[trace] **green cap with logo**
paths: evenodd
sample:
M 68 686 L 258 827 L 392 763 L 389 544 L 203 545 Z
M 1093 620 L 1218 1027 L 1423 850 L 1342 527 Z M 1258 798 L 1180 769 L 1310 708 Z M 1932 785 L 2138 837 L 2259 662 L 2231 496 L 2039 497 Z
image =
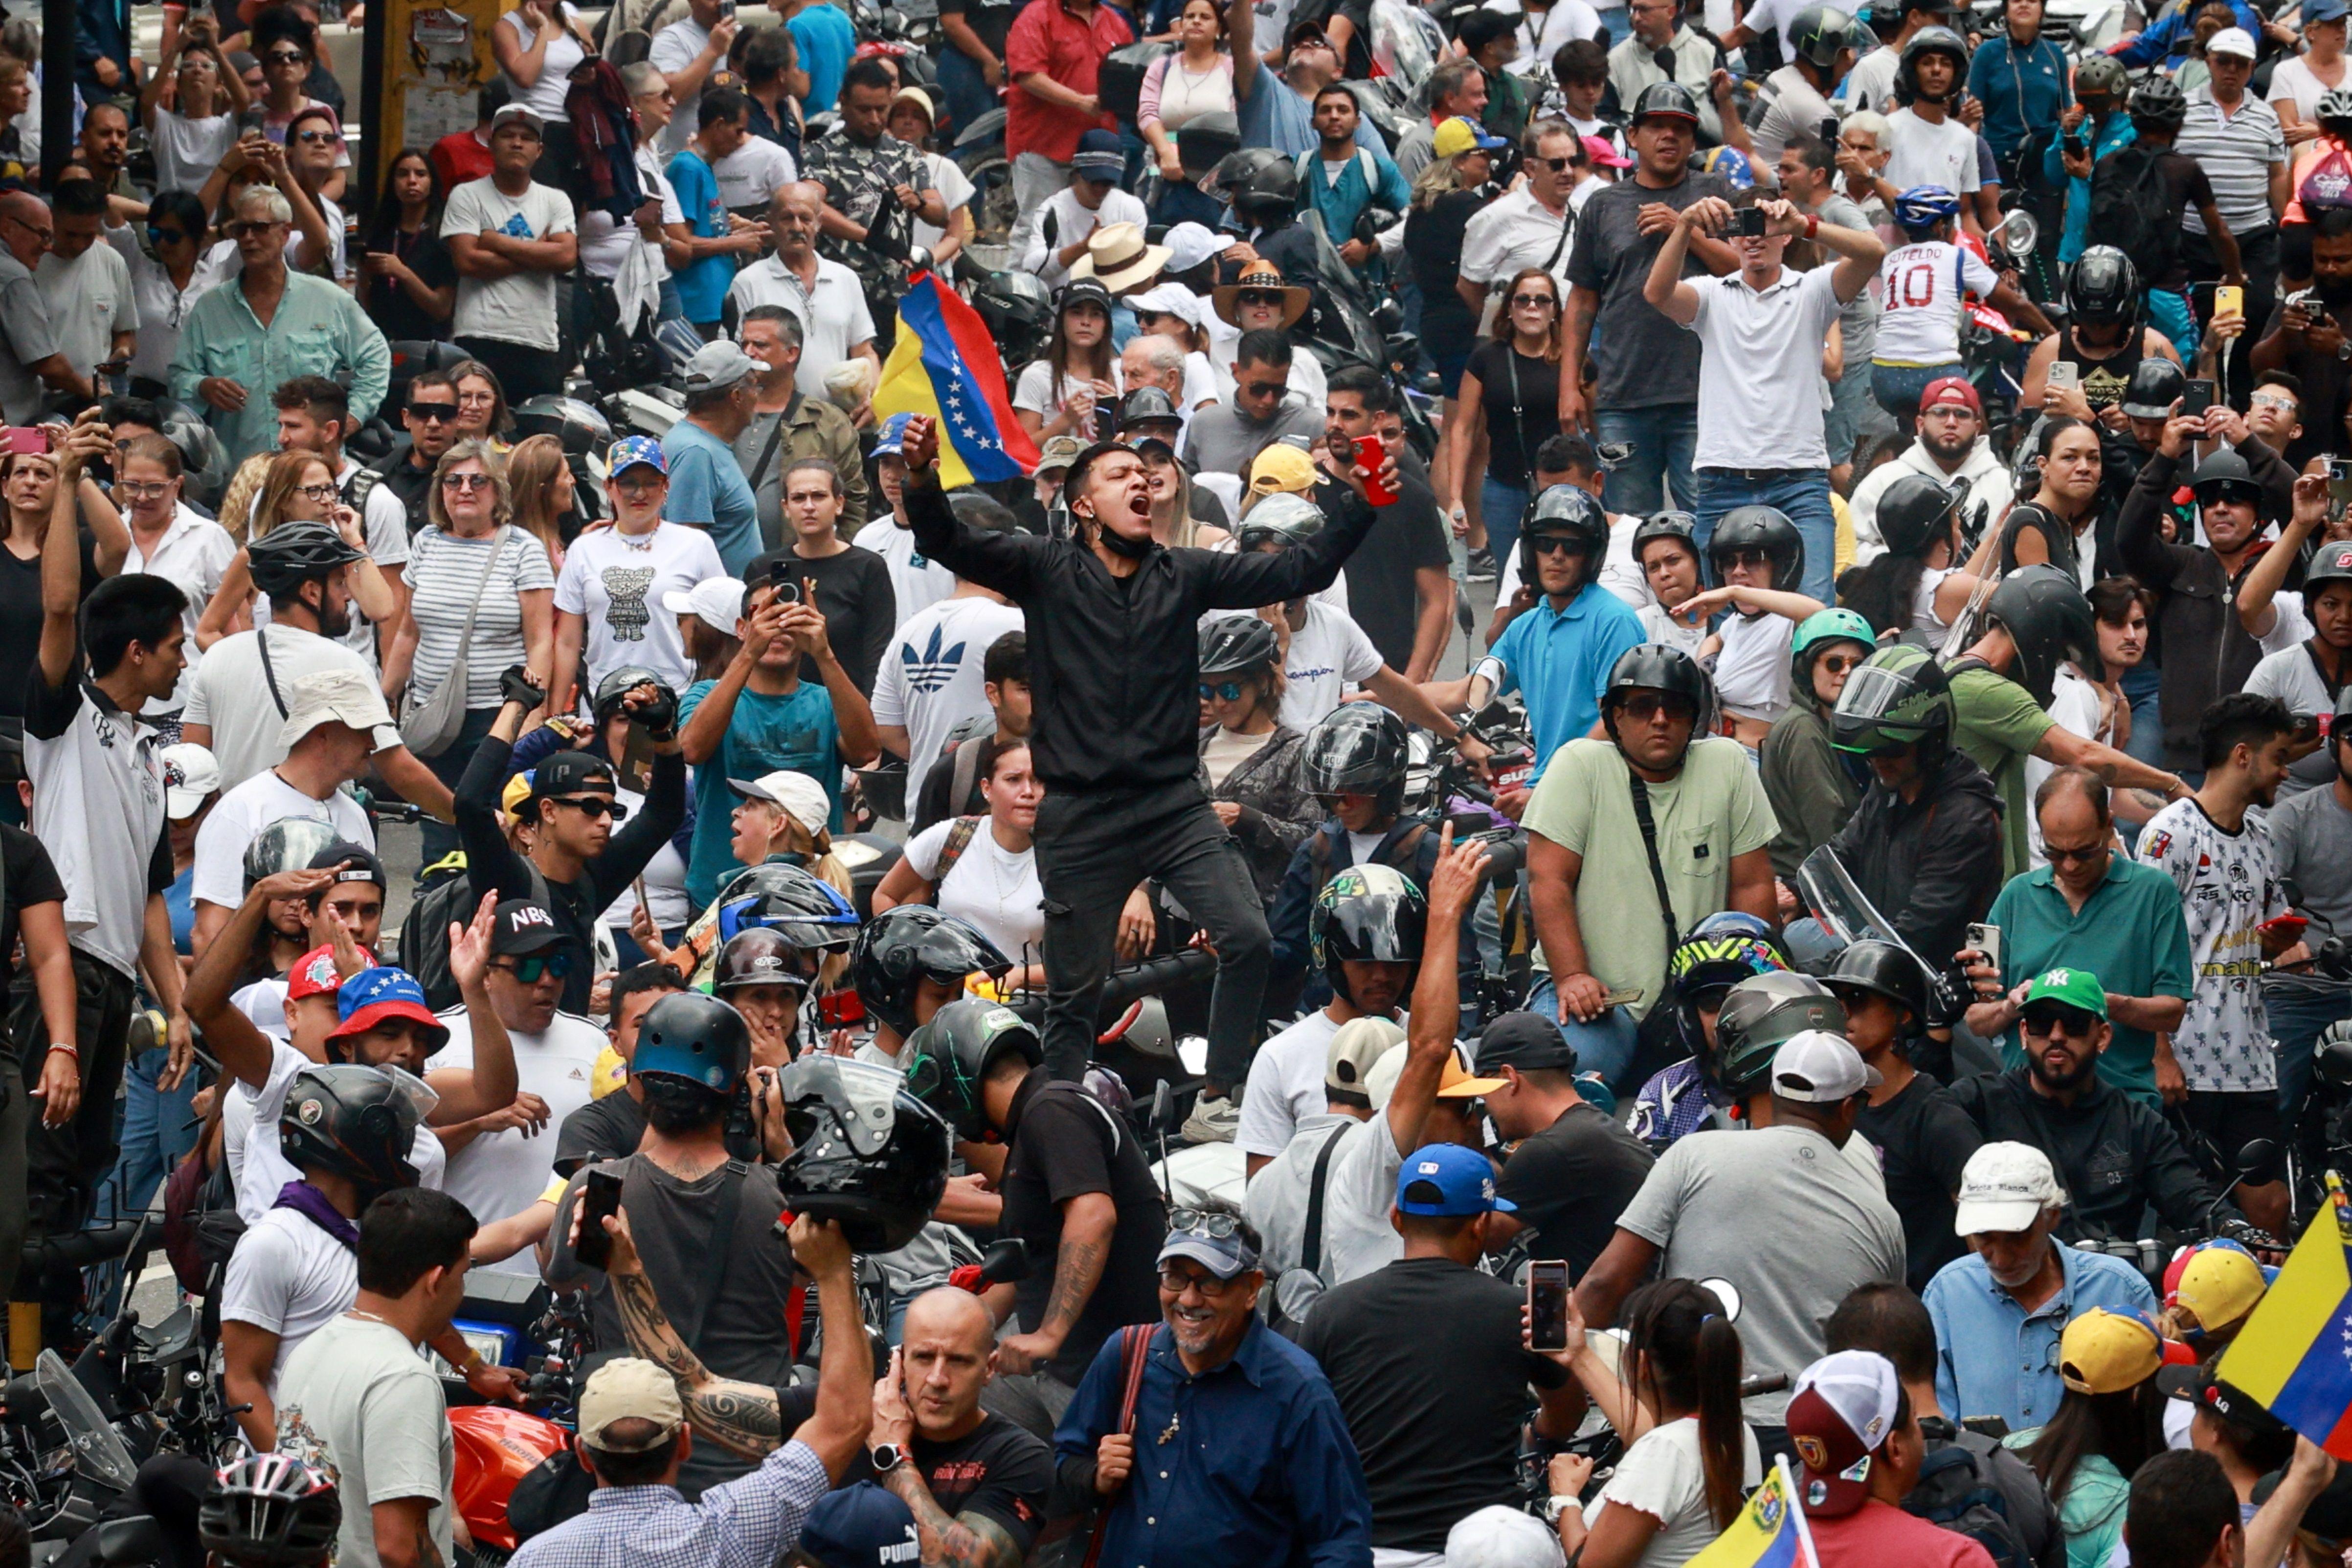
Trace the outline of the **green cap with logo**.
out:
M 2096 975 L 2086 970 L 2057 967 L 2036 977 L 2029 984 L 2021 1006 L 2031 1008 L 2036 1002 L 2050 1001 L 2092 1014 L 2104 1020 L 2109 1016 L 2103 985 Z

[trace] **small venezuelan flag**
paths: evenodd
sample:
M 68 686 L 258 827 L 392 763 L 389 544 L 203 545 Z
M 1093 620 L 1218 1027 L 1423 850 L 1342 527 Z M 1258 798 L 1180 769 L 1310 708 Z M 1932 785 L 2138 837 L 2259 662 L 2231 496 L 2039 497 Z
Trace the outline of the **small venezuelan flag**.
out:
M 1033 470 L 1039 458 L 1034 443 L 1012 413 L 999 350 L 977 311 L 931 272 L 917 273 L 899 306 L 898 337 L 871 404 L 877 419 L 899 413 L 919 414 L 938 422 L 940 481 L 946 488 L 1022 478 Z
M 2328 1205 L 2313 1221 L 2244 1327 L 2220 1360 L 2219 1374 L 2338 1459 L 2352 1460 L 2352 1205 L 2336 1173 L 2326 1175 Z
M 1780 1459 L 1729 1528 L 1688 1562 L 1687 1568 L 1798 1568 L 1817 1563 L 1801 1510 L 1794 1505 L 1794 1486 L 1785 1459 Z

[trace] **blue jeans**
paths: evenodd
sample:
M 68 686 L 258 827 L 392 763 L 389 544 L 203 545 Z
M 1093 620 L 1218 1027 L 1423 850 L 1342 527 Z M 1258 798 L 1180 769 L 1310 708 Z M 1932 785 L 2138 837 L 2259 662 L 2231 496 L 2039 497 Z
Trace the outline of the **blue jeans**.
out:
M 1538 973 L 1528 997 L 1527 1010 L 1557 1023 L 1563 1038 L 1578 1054 L 1577 1073 L 1595 1073 L 1612 1086 L 1632 1062 L 1638 1044 L 1638 1025 L 1623 1007 L 1612 1007 L 1593 1022 L 1559 1021 L 1559 1005 L 1553 984 L 1549 973 Z
M 1824 605 L 1834 604 L 1835 527 L 1826 469 L 1790 469 L 1759 479 L 1727 469 L 1707 468 L 1697 471 L 1695 510 L 1697 542 L 1704 556 L 1717 520 L 1737 508 L 1756 504 L 1776 508 L 1792 520 L 1803 541 L 1804 553 L 1801 581 L 1795 584 L 1773 584 L 1776 588 L 1793 587 Z
M 1600 443 L 1631 445 L 1633 454 L 1608 475 L 1603 497 L 1605 508 L 1614 512 L 1646 516 L 1665 508 L 1669 487 L 1675 506 L 1689 507 L 1695 499 L 1694 462 L 1696 435 L 1695 405 L 1670 405 L 1633 409 L 1601 409 L 1595 412 L 1595 433 Z
M 946 99 L 944 106 L 950 124 L 946 132 L 949 142 L 981 116 L 1000 106 L 999 93 L 988 86 L 976 63 L 951 44 L 943 44 L 938 51 L 940 81 Z
M 177 1089 L 164 1093 L 156 1085 L 170 1058 L 168 1049 L 158 1047 L 141 1053 L 127 1065 L 119 1156 L 110 1181 L 116 1195 L 114 1213 L 128 1217 L 143 1211 L 172 1167 L 194 1146 L 197 1131 L 193 1107 L 200 1075 L 192 1071 Z M 112 1219 L 102 1208 L 93 1224 Z
M 1223 205 L 1202 192 L 1194 184 L 1181 181 L 1163 183 L 1153 215 L 1155 222 L 1170 226 L 1187 221 L 1199 223 L 1214 230 L 1226 210 Z
M 1528 488 L 1506 485 L 1489 476 L 1483 479 L 1481 489 L 1481 516 L 1487 533 L 1487 548 L 1499 568 L 1509 552 L 1517 549 L 1521 522 L 1527 509 L 1529 494 Z
M 2125 749 L 2127 754 L 2152 766 L 2162 766 L 2164 751 L 2162 713 L 2159 706 L 2160 671 L 2153 662 L 2144 661 L 2126 672 L 2120 681 L 2120 689 L 2131 706 L 2132 728 L 2128 745 Z
M 1629 6 L 1618 5 L 1598 11 L 1606 33 L 1606 47 L 1611 47 L 1623 41 L 1630 32 Z
M 1881 407 L 1906 427 L 1916 419 L 1922 396 L 1931 383 L 1948 376 L 1965 377 L 1965 366 L 1958 362 L 1930 366 L 1897 365 L 1873 363 L 1870 368 L 1871 391 Z
M 2281 1112 L 2292 1122 L 2311 1086 L 2315 1043 L 2328 1026 L 2352 1016 L 2352 991 L 2283 976 L 2264 981 L 2261 987 L 2268 1025 L 2273 1038 Z
M 487 736 L 497 710 L 467 710 L 457 739 L 437 755 L 424 760 L 433 774 L 454 792 L 477 750 Z M 431 868 L 436 862 L 461 848 L 457 828 L 428 816 L 421 819 L 421 870 Z

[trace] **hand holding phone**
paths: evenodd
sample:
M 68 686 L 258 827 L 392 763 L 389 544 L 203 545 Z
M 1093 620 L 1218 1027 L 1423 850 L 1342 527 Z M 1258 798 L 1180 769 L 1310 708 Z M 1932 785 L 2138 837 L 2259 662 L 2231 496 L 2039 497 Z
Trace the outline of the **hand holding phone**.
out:
M 1399 498 L 1397 492 L 1382 484 L 1380 474 L 1387 459 L 1385 441 L 1378 436 L 1359 437 L 1355 443 L 1355 460 L 1367 473 L 1365 498 L 1372 507 L 1385 507 L 1395 503 Z
M 2080 367 L 2074 361 L 2056 360 L 2050 365 L 2046 380 L 2046 385 L 2068 388 L 2077 387 L 2080 384 Z
M 2188 381 L 2184 393 L 2181 410 L 2181 417 L 2200 417 L 2213 405 L 2216 396 L 2216 384 L 2210 379 L 2198 378 Z
M 1529 1322 L 1528 1347 L 1536 1352 L 1560 1352 L 1569 1347 L 1569 1267 L 1564 1260 L 1533 1260 L 1528 1266 L 1527 1279 L 1528 1305 Z
M 1997 971 L 2001 963 L 2002 931 L 1998 925 L 1972 923 L 1966 927 L 1965 944 L 1983 956 L 1984 960 Z
M 573 1252 L 581 1265 L 601 1270 L 609 1265 L 612 1239 L 602 1221 L 619 1213 L 623 1184 L 621 1177 L 598 1169 L 587 1172 L 579 1205 L 579 1230 Z

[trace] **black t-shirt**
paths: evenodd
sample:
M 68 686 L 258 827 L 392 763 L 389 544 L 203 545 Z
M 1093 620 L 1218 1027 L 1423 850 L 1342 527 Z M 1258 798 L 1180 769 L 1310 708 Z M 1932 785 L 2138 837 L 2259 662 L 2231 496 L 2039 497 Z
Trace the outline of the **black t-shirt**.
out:
M 568 1114 L 560 1126 L 553 1163 L 554 1173 L 568 1179 L 583 1164 L 622 1159 L 637 1152 L 647 1123 L 641 1104 L 625 1089 L 613 1090 Z M 749 1163 L 760 1155 L 756 1138 L 740 1133 L 730 1120 L 727 1141 L 730 1156 Z
M 908 1447 L 933 1499 L 950 1518 L 971 1513 L 984 1517 L 1002 1527 L 1024 1559 L 1034 1545 L 1055 1475 L 1055 1462 L 1050 1446 L 1029 1432 L 995 1414 L 986 1414 L 973 1430 L 953 1442 L 934 1442 L 917 1432 Z M 856 1455 L 839 1484 L 847 1486 L 874 1476 L 866 1453 Z
M 1519 354 L 1510 344 L 1488 340 L 1472 353 L 1465 370 L 1480 381 L 1483 414 L 1489 441 L 1489 473 L 1499 484 L 1524 489 L 1531 479 L 1534 455 L 1544 440 L 1559 429 L 1557 405 L 1559 365 L 1555 362 Z
M 1475 318 L 1456 291 L 1465 225 L 1496 194 L 1490 187 L 1474 191 L 1454 191 L 1442 195 L 1427 208 L 1415 208 L 1408 215 L 1405 242 L 1423 296 L 1421 335 L 1424 344 L 1434 343 L 1433 331 L 1442 328 L 1467 332 L 1475 330 Z
M 20 559 L 10 550 L 0 547 L 0 718 L 22 719 L 26 689 L 37 661 L 43 617 L 40 591 L 40 558 Z M 84 598 L 100 579 L 96 568 L 93 538 L 85 531 L 79 534 L 81 593 Z
M 1954 1230 L 1957 1194 L 1965 1163 L 1985 1140 L 1972 1121 L 1945 1092 L 1936 1078 L 1921 1071 L 1909 1085 L 1884 1104 L 1864 1107 L 1857 1117 L 1856 1131 L 1880 1150 L 1888 1201 L 1900 1218 L 1906 1237 L 1906 1279 L 1913 1290 L 1923 1290 L 1937 1270 L 1966 1250 Z
M 1566 1259 L 1573 1276 L 1580 1279 L 1611 1241 L 1618 1218 L 1641 1186 L 1655 1161 L 1649 1149 L 1621 1124 L 1591 1105 L 1580 1102 L 1562 1114 L 1549 1128 L 1522 1142 L 1507 1161 L 1497 1184 L 1497 1193 L 1519 1206 L 1519 1219 L 1535 1232 L 1529 1252 L 1533 1258 Z
M 26 905 L 63 902 L 67 893 L 46 848 L 30 833 L 11 826 L 0 825 L 0 878 L 5 878 L 5 913 L 0 915 L 0 995 L 5 994 L 14 976 L 14 957 L 19 935 L 19 910 Z
M 824 614 L 833 651 L 857 690 L 871 697 L 877 673 L 897 627 L 895 595 L 886 562 L 877 552 L 854 545 L 835 554 L 814 559 L 789 556 L 789 569 L 796 579 L 814 580 L 815 606 Z M 823 679 L 813 659 L 803 659 L 803 680 L 820 685 Z M 753 563 L 751 581 L 766 569 L 765 558 Z
M 362 300 L 366 312 L 388 341 L 433 341 L 447 338 L 451 322 L 432 319 L 395 279 L 362 275 Z M 433 226 L 429 226 L 413 234 L 397 231 L 367 238 L 364 249 L 390 251 L 415 270 L 426 285 L 436 289 L 455 286 L 457 277 L 452 258 Z
M 962 15 L 977 37 L 1002 64 L 1010 29 L 1021 8 L 1015 0 L 939 0 L 939 14 L 942 19 L 950 15 Z
M 1036 1266 L 1017 1289 L 1018 1317 L 1024 1332 L 1038 1329 L 1055 1279 L 1063 1220 L 1059 1205 L 1087 1194 L 1108 1193 L 1118 1212 L 1113 1239 L 1098 1284 L 1049 1369 L 1055 1378 L 1075 1386 L 1104 1341 L 1118 1327 L 1160 1320 L 1156 1261 L 1166 1235 L 1163 1202 L 1140 1146 L 1126 1127 L 1075 1083 L 1053 1081 L 1042 1065 L 1028 1075 L 1014 1094 L 1007 1136 L 1010 1144 L 1003 1182 L 1003 1233 L 1024 1237 Z
M 1454 1522 L 1487 1504 L 1518 1505 L 1516 1464 L 1528 1383 L 1556 1389 L 1568 1376 L 1562 1368 L 1521 1348 L 1520 1292 L 1502 1281 L 1443 1258 L 1405 1258 L 1330 1290 L 1315 1304 L 1297 1342 L 1319 1363 L 1337 1396 L 1363 1466 L 1371 1510 L 1371 1544 L 1377 1548 L 1442 1552 Z
M 1414 572 L 1421 567 L 1447 568 L 1450 560 L 1446 534 L 1422 458 L 1409 448 L 1398 451 L 1399 500 L 1376 510 L 1374 524 L 1343 567 L 1349 599 L 1349 613 L 1391 668 L 1403 672 L 1411 662 L 1420 610 Z M 1334 479 L 1318 482 L 1318 504 L 1337 504 L 1342 490 L 1352 502 L 1354 494 Z

